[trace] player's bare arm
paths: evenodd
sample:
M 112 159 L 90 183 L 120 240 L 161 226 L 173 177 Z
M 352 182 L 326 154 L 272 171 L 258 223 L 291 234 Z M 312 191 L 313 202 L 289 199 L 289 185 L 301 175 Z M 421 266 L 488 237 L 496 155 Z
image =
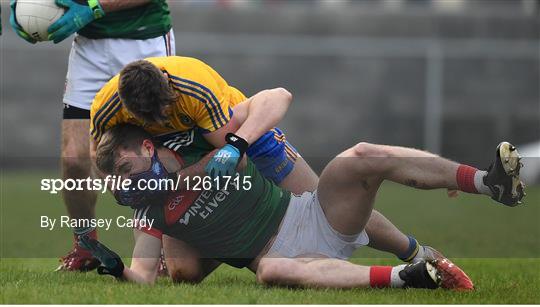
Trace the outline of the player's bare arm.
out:
M 286 90 L 282 88 L 262 91 L 239 105 L 239 112 L 237 121 L 242 123 L 238 130 L 234 130 L 234 121 L 232 125 L 226 125 L 211 133 L 205 134 L 206 140 L 220 149 L 206 167 L 206 171 L 211 177 L 228 176 L 233 175 L 238 165 L 243 158 L 250 145 L 251 145 L 268 131 L 278 124 L 285 115 L 292 101 L 292 95 Z
M 204 134 L 205 139 L 211 144 L 217 148 L 222 148 L 226 143 L 227 135 L 232 132 L 238 137 L 246 141 L 248 146 L 261 137 L 262 135 L 275 126 L 282 120 L 292 102 L 292 96 L 288 91 L 283 88 L 275 88 L 261 91 L 233 108 L 234 115 L 226 125 L 212 132 Z M 194 167 L 206 162 L 205 166 L 212 160 L 210 158 L 199 161 L 202 162 L 182 170 L 182 175 L 188 175 L 199 174 L 200 170 L 190 170 Z M 241 157 L 238 162 L 237 168 L 245 163 L 245 157 Z M 220 152 L 216 150 L 214 156 Z
M 92 252 L 95 257 L 100 260 L 102 265 L 98 268 L 99 275 L 110 275 L 121 281 L 130 281 L 143 284 L 153 284 L 157 276 L 162 243 L 160 239 L 135 229 L 135 244 L 132 257 L 131 267 L 126 267 L 118 254 L 114 252 L 98 241 L 85 235 L 80 238 L 79 244 Z
M 282 88 L 277 88 L 260 92 L 241 104 L 237 105 L 235 109 L 239 112 L 237 120 L 234 114 L 231 121 L 226 125 L 214 131 L 204 135 L 206 140 L 213 145 L 220 149 L 209 162 L 206 167 L 206 171 L 211 177 L 228 176 L 233 175 L 241 161 L 245 158 L 245 154 L 249 146 L 271 129 L 278 124 L 285 115 L 292 101 L 292 95 L 286 90 Z M 240 127 L 235 131 L 235 127 L 241 123 Z
M 161 253 L 162 241 L 158 238 L 152 236 L 135 229 L 134 231 L 135 237 L 135 244 L 133 252 L 131 266 L 128 268 L 124 268 L 123 275 L 122 277 L 127 280 L 139 283 L 149 284 L 153 284 L 157 276 L 159 260 Z
M 251 145 L 265 133 L 279 123 L 284 117 L 292 102 L 292 94 L 284 88 L 275 88 L 261 91 L 233 108 L 233 116 L 230 121 L 231 125 L 226 125 L 215 131 L 204 135 L 205 139 L 217 148 L 220 148 L 226 144 L 225 137 L 227 133 L 233 133 L 242 138 Z

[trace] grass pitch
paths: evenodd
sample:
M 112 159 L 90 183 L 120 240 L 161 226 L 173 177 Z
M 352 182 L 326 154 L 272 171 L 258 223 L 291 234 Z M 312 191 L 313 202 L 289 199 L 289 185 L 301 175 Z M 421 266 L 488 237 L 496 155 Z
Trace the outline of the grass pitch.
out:
M 0 275 L 1 288 L 0 304 L 38 303 L 107 304 L 215 303 L 236 304 L 258 303 L 277 304 L 316 303 L 320 304 L 411 303 L 462 303 L 521 304 L 540 303 L 540 188 L 528 188 L 525 207 L 511 208 L 497 205 L 485 197 L 461 194 L 456 200 L 447 198 L 444 191 L 418 191 L 391 184 L 385 184 L 375 206 L 405 232 L 413 234 L 422 242 L 430 244 L 443 252 L 466 271 L 476 284 L 476 291 L 466 293 L 446 291 L 383 289 L 328 290 L 269 288 L 256 284 L 254 275 L 246 269 L 240 270 L 223 265 L 200 285 L 173 284 L 168 279 L 160 279 L 154 287 L 117 282 L 107 276 L 100 276 L 95 273 L 64 273 L 52 272 L 58 264 L 57 257 L 66 253 L 71 244 L 70 229 L 46 230 L 40 227 L 40 216 L 58 217 L 65 214 L 60 195 L 51 195 L 39 189 L 41 179 L 59 176 L 55 174 L 37 173 L 2 173 L 0 188 L 1 246 Z M 124 257 L 129 257 L 132 241 L 129 229 L 114 228 L 108 231 L 100 231 L 100 239 Z M 352 261 L 362 264 L 382 264 L 391 265 L 400 263 L 394 257 L 364 248 L 358 251 Z M 97 217 L 131 216 L 129 209 L 113 205 L 111 196 L 101 196 L 97 208 Z

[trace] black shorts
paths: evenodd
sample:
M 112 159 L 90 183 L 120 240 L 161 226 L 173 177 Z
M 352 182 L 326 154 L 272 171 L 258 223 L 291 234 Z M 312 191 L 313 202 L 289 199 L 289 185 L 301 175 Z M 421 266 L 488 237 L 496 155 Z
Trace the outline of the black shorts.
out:
M 63 113 L 63 119 L 90 119 L 90 110 L 87 110 L 73 106 L 66 104 L 64 104 Z

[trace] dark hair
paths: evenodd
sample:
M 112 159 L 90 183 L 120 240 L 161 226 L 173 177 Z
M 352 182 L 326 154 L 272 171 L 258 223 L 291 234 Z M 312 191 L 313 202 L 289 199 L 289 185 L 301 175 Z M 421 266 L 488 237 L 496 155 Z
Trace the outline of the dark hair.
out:
M 175 102 L 177 98 L 176 92 L 170 87 L 167 79 L 159 68 L 148 61 L 144 60 L 139 60 L 126 65 L 120 73 L 119 80 L 119 95 L 125 107 L 130 112 L 138 118 L 150 123 L 164 119 L 162 112 L 163 107 L 169 106 Z
M 152 136 L 146 131 L 142 127 L 130 124 L 120 124 L 111 128 L 104 133 L 96 149 L 96 164 L 99 170 L 107 174 L 112 174 L 114 170 L 114 166 L 118 153 L 118 149 L 130 150 L 134 150 L 138 153 L 140 153 L 140 147 L 143 141 L 147 139 L 152 139 Z

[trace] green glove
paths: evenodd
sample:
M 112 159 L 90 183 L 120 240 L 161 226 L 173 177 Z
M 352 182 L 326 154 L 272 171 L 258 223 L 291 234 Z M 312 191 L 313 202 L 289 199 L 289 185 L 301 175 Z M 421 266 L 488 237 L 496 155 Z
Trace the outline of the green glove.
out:
M 16 20 L 16 15 L 15 11 L 16 7 L 16 0 L 11 0 L 10 3 L 10 7 L 11 11 L 10 16 L 10 24 L 11 26 L 18 36 L 30 43 L 34 44 L 37 42 L 30 34 L 26 33 L 18 23 Z
M 48 28 L 49 35 L 48 39 L 53 41 L 55 44 L 60 42 L 81 29 L 91 22 L 104 16 L 105 14 L 98 0 L 89 0 L 84 4 L 80 4 L 72 0 L 55 0 L 55 3 L 59 6 L 65 7 L 67 9 L 65 14 Z

